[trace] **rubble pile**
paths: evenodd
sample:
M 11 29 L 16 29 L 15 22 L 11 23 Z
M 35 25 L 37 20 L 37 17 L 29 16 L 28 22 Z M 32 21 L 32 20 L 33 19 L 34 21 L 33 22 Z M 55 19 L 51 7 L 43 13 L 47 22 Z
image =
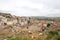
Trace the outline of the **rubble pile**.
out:
M 54 30 L 52 29 L 56 30 L 60 30 L 60 22 L 50 21 L 43 20 L 39 20 L 36 18 L 27 17 L 23 16 L 21 17 L 9 14 L 10 13 L 0 13 L 0 30 L 3 29 L 4 30 L 8 30 L 9 28 L 9 31 L 16 32 L 21 32 L 23 30 L 27 30 L 40 31 L 40 32 L 48 30 Z

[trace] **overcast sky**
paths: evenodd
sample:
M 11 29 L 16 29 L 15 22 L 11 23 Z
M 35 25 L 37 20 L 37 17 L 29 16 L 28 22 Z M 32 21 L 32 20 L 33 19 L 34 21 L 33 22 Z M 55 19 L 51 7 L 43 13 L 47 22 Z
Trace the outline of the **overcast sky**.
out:
M 45 16 L 49 14 L 60 14 L 60 0 L 0 0 L 0 12 L 10 12 L 12 14 L 20 16 Z

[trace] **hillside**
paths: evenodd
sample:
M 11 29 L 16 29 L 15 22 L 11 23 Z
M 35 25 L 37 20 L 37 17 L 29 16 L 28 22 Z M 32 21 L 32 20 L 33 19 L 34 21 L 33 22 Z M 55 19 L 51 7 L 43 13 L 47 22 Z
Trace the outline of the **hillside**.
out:
M 11 15 L 10 13 L 0 13 L 0 38 L 1 40 L 49 40 L 50 39 L 54 40 L 56 38 L 56 40 L 59 38 L 59 40 L 60 40 L 60 38 L 59 38 L 60 37 L 60 17 L 45 17 L 43 16 L 41 17 L 41 16 L 31 16 L 31 17 L 25 17 L 25 16 L 22 16 L 20 17 L 20 16 Z M 51 35 L 54 34 L 54 36 L 49 36 Z M 48 38 L 48 37 L 51 37 L 51 38 Z M 55 37 L 58 37 L 58 38 Z M 53 31 L 52 30 L 53 30 Z M 55 36 L 56 35 L 56 36 Z M 59 36 L 59 37 L 58 37 Z M 22 39 L 21 39 L 22 38 Z

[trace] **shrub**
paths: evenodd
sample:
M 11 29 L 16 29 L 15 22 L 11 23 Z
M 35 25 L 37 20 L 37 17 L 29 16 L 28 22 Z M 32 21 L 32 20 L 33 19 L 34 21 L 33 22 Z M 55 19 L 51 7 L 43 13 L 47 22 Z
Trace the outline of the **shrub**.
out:
M 52 35 L 58 35 L 58 31 L 49 31 L 49 34 Z
M 11 37 L 7 37 L 7 40 L 22 40 L 22 38 L 17 36 L 16 35 L 14 39 L 12 35 Z
M 60 40 L 60 35 L 58 35 L 57 38 L 57 40 Z
M 51 24 L 47 24 L 47 27 L 51 26 L 49 25 Z

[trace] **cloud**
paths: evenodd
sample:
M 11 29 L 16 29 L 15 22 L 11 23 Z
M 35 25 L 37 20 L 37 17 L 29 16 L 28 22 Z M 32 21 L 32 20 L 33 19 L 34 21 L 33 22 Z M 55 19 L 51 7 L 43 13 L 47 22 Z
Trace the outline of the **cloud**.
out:
M 9 12 L 10 10 L 11 14 L 23 16 L 45 16 L 49 14 L 57 14 L 58 13 L 59 15 L 60 11 L 60 0 L 0 0 L 0 10 L 7 11 Z
M 60 0 L 29 0 L 30 2 L 39 4 L 43 4 L 49 7 L 50 8 L 54 8 L 59 9 L 60 7 Z
M 49 0 L 44 3 L 44 4 L 50 8 L 56 9 L 60 9 L 60 0 Z

